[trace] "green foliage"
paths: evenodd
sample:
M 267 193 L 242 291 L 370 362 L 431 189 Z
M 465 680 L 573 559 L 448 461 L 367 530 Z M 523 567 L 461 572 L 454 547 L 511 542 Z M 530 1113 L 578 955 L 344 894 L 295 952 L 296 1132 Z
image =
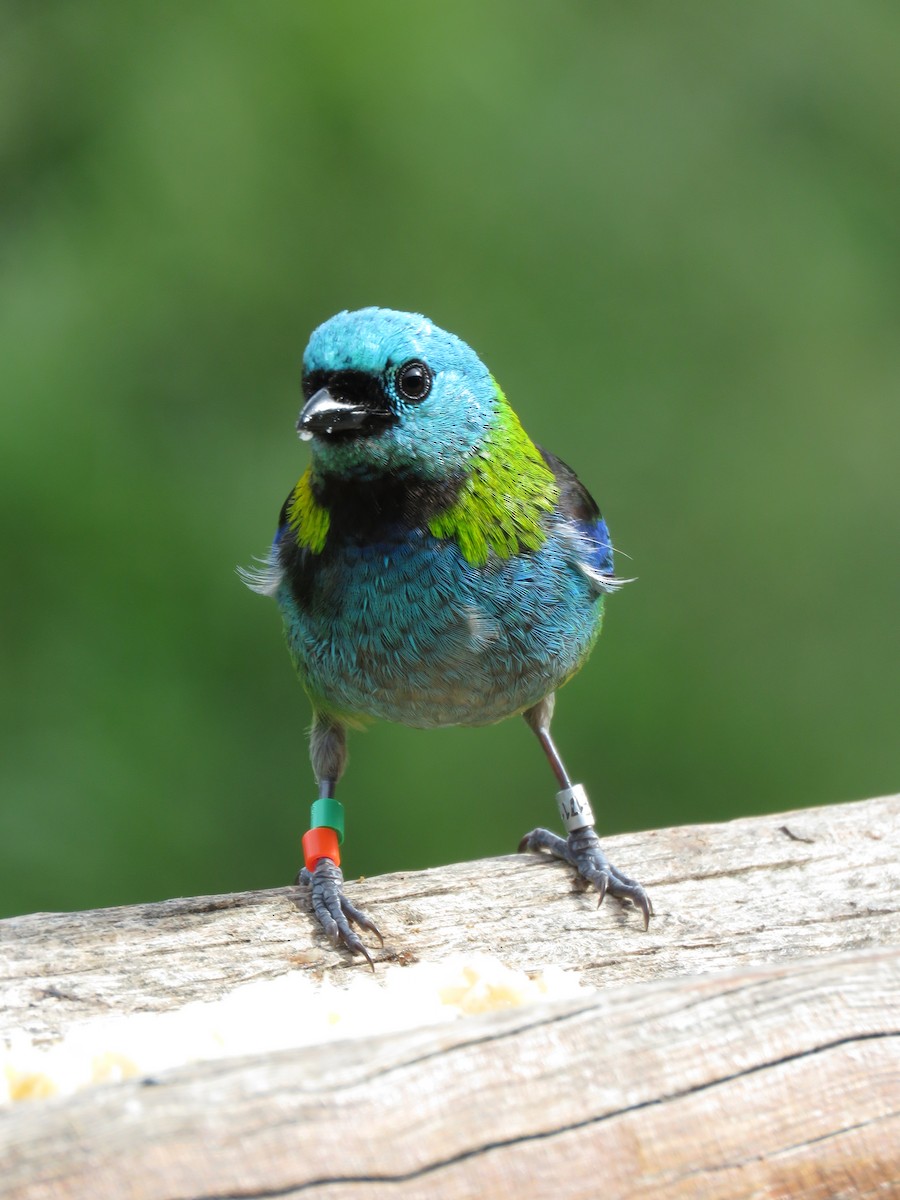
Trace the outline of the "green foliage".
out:
M 633 584 L 608 603 L 604 633 L 587 668 L 561 693 L 555 728 L 563 754 L 589 790 L 603 830 L 707 819 L 877 793 L 897 786 L 898 549 L 900 92 L 896 62 L 900 10 L 869 0 L 695 4 L 302 4 L 47 3 L 0 8 L 0 405 L 0 912 L 77 907 L 285 883 L 296 868 L 313 792 L 306 747 L 307 702 L 284 652 L 275 605 L 244 589 L 233 568 L 265 553 L 281 503 L 309 460 L 294 433 L 302 349 L 310 329 L 339 309 L 374 304 L 421 311 L 468 341 L 503 381 L 528 433 L 571 464 L 598 498 Z M 351 875 L 513 850 L 521 832 L 554 819 L 553 780 L 523 723 L 425 734 L 381 725 L 351 737 L 345 864 Z

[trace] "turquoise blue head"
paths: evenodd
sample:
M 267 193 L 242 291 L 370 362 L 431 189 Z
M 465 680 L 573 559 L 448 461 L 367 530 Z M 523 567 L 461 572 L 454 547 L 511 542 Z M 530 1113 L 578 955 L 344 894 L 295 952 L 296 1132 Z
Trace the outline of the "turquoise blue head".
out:
M 314 330 L 303 357 L 303 388 L 306 401 L 296 426 L 301 437 L 312 442 L 314 471 L 358 477 L 411 473 L 436 480 L 462 471 L 484 439 L 497 415 L 498 393 L 489 372 L 469 345 L 421 315 L 373 307 L 338 313 Z

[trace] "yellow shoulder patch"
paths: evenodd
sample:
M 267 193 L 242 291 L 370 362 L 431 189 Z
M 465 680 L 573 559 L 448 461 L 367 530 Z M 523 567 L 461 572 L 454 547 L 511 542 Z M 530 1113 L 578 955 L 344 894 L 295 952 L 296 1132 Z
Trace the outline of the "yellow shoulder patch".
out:
M 298 543 L 317 555 L 324 548 L 330 524 L 330 515 L 327 509 L 318 504 L 313 494 L 311 483 L 311 468 L 307 469 L 295 487 L 288 505 L 287 516 L 288 525 L 296 534 Z
M 524 550 L 537 550 L 546 539 L 542 521 L 543 514 L 552 510 L 560 494 L 554 476 L 497 386 L 497 419 L 482 449 L 476 457 L 469 477 L 453 505 L 429 522 L 429 530 L 436 538 L 456 538 L 463 557 L 473 565 L 485 565 L 491 550 L 500 557 L 507 558 Z

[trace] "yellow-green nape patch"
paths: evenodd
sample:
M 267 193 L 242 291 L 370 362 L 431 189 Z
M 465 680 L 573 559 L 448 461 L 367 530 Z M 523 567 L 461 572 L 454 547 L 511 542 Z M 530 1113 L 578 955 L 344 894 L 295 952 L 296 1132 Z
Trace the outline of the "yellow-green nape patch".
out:
M 330 524 L 330 515 L 327 509 L 318 504 L 313 494 L 311 483 L 311 470 L 308 468 L 295 487 L 288 505 L 287 514 L 288 525 L 296 533 L 298 544 L 307 548 L 314 553 L 320 553 L 324 547 Z
M 474 459 L 470 475 L 455 503 L 443 513 L 429 522 L 429 530 L 435 537 L 456 539 L 464 558 L 473 565 L 485 565 L 491 550 L 504 559 L 522 551 L 538 549 L 546 539 L 541 515 L 552 510 L 560 494 L 552 473 L 497 387 L 496 420 L 481 449 Z

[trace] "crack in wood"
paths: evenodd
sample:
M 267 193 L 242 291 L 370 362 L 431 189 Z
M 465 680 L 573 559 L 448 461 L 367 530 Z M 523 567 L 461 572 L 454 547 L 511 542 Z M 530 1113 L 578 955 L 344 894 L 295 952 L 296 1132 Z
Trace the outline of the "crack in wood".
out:
M 538 1007 L 353 1041 L 194 1065 L 43 1104 L 13 1106 L 0 1123 L 0 1196 L 25 1200 L 92 1194 L 115 1200 L 127 1193 L 149 1200 L 171 1196 L 174 1170 L 180 1196 L 279 1198 L 294 1194 L 423 1194 L 447 1200 L 471 1179 L 491 1181 L 481 1194 L 505 1194 L 495 1183 L 513 1176 L 522 1198 L 547 1195 L 546 1180 L 565 1178 L 579 1197 L 596 1194 L 596 1147 L 615 1163 L 606 1194 L 664 1200 L 674 1190 L 664 1182 L 696 1169 L 704 1196 L 733 1195 L 733 1177 L 716 1164 L 759 1150 L 740 1176 L 748 1194 L 786 1187 L 797 1200 L 848 1193 L 875 1198 L 900 1174 L 900 1141 L 884 1113 L 897 1108 L 897 998 L 900 993 L 900 861 L 890 853 L 900 821 L 900 797 L 885 798 L 605 841 L 610 857 L 651 867 L 658 918 L 644 936 L 626 913 L 574 895 L 563 868 L 518 856 L 384 877 L 350 885 L 418 958 L 431 962 L 488 950 L 517 971 L 557 964 L 600 990 Z M 40 914 L 0 921 L 0 1037 L 22 1029 L 38 1044 L 56 1040 L 101 1013 L 166 1012 L 196 1001 L 219 999 L 247 980 L 282 976 L 289 970 L 343 989 L 360 969 L 327 946 L 289 888 L 71 914 Z M 485 946 L 482 916 L 492 904 L 511 913 Z M 816 840 L 800 846 L 774 827 L 783 823 Z M 346 1182 L 324 1178 L 345 1169 Z
M 485 1155 L 533 1142 L 549 1140 L 641 1112 L 647 1109 L 679 1101 L 750 1076 L 771 1070 L 846 1046 L 872 1041 L 887 1040 L 900 1037 L 900 1029 L 847 1036 L 799 1051 L 653 1098 L 549 1129 L 483 1143 L 407 1172 L 355 1175 L 329 1175 L 275 1188 L 211 1193 L 196 1196 L 191 1200 L 272 1200 L 321 1188 L 343 1185 L 401 1184 L 424 1178 L 446 1169 Z M 428 1061 L 430 1054 L 417 1061 Z M 872 1122 L 860 1122 L 861 1126 Z
M 765 1153 L 749 1154 L 743 1157 L 712 1165 L 707 1165 L 690 1171 L 659 1176 L 660 1181 L 670 1187 L 690 1179 L 701 1178 L 729 1171 L 742 1169 L 753 1163 L 761 1163 L 786 1156 L 861 1130 L 900 1117 L 900 1111 L 893 1110 L 864 1121 L 856 1122 L 822 1134 Z

